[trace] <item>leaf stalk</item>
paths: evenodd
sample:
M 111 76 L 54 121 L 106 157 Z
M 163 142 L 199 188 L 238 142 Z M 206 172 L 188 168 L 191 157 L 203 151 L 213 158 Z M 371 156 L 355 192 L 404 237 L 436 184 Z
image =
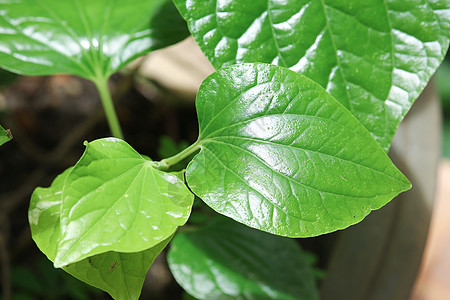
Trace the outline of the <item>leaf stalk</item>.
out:
M 171 157 L 164 159 L 159 162 L 158 163 L 158 169 L 162 170 L 166 170 L 178 163 L 187 157 L 194 153 L 201 148 L 201 144 L 198 140 L 197 141 L 182 151 L 175 155 Z
M 113 136 L 117 138 L 124 139 L 122 131 L 114 106 L 108 85 L 108 78 L 104 79 L 95 80 L 94 82 L 99 92 L 101 100 L 110 129 Z

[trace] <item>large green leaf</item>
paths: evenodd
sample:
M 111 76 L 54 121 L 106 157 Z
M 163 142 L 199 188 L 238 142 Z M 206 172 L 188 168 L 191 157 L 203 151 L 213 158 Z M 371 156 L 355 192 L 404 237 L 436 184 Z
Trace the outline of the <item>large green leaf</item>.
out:
M 136 253 L 128 253 L 108 252 L 91 257 L 63 268 L 66 272 L 83 281 L 107 292 L 115 299 L 134 300 L 139 298 L 140 292 L 147 272 L 156 257 L 168 243 L 170 238 L 147 250 Z M 34 192 L 31 199 L 29 213 L 29 218 L 32 235 L 37 245 L 41 250 L 53 262 L 56 256 L 60 229 L 60 210 L 62 199 L 62 191 L 65 181 L 72 169 L 68 169 L 54 180 L 50 188 L 37 188 Z
M 144 158 L 125 142 L 119 139 L 107 138 L 88 143 L 85 153 L 66 178 L 62 194 L 63 200 L 61 207 L 61 230 L 55 262 L 55 267 L 61 267 L 94 255 L 110 251 L 125 252 L 138 252 L 152 247 L 162 242 L 174 233 L 178 226 L 183 225 L 189 217 L 194 197 L 183 182 L 176 175 L 165 173 L 154 168 L 154 163 Z
M 312 270 L 305 256 L 294 240 L 272 235 L 243 226 L 228 219 L 217 222 L 209 226 L 196 231 L 180 232 L 173 240 L 168 256 L 169 266 L 176 280 L 188 293 L 201 300 L 233 300 L 237 299 L 256 300 L 274 299 L 279 300 L 310 300 L 319 299 Z
M 3 0 L 0 4 L 0 66 L 14 72 L 30 75 L 44 75 L 58 73 L 68 73 L 91 79 L 106 78 L 133 59 L 149 51 L 170 45 L 188 36 L 185 23 L 178 14 L 170 0 L 66 0 L 62 1 L 48 0 Z
M 388 149 L 397 127 L 442 60 L 447 49 L 450 35 L 450 0 L 444 0 L 306 0 L 254 0 L 250 1 L 230 0 L 174 0 L 181 13 L 187 21 L 190 29 L 197 42 L 216 68 L 239 62 L 266 62 L 288 67 L 317 81 L 345 106 L 362 122 L 384 149 Z
M 0 127 L 0 145 L 1 145 L 9 141 L 10 139 L 11 141 L 11 134 L 7 131 L 1 126 Z
M 201 149 L 188 166 L 186 173 L 186 180 L 192 191 L 216 211 L 252 227 L 280 235 L 294 237 L 304 237 L 318 235 L 347 227 L 360 221 L 372 210 L 380 208 L 399 193 L 410 188 L 410 183 L 392 163 L 384 151 L 354 116 L 325 91 L 320 85 L 305 77 L 282 67 L 263 64 L 242 64 L 222 69 L 206 79 L 200 88 L 197 98 L 197 111 L 199 119 L 200 131 L 198 144 Z

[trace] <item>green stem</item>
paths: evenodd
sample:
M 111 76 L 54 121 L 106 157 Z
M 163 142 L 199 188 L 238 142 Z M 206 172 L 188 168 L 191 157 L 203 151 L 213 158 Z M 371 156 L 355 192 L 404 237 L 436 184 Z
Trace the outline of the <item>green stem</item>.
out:
M 123 139 L 123 135 L 114 106 L 109 89 L 108 84 L 108 79 L 99 79 L 94 82 L 99 92 L 102 103 L 105 113 L 112 135 L 117 138 Z
M 197 151 L 201 146 L 198 140 L 196 142 L 177 154 L 171 157 L 164 159 L 159 162 L 158 167 L 161 170 L 166 170 L 178 163 L 184 159 Z

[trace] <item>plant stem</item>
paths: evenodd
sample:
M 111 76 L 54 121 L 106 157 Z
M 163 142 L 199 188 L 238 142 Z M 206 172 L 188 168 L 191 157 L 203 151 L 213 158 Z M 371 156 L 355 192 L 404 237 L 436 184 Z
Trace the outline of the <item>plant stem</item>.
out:
M 108 85 L 108 78 L 104 79 L 95 80 L 94 82 L 99 92 L 102 103 L 105 113 L 112 135 L 117 138 L 123 139 L 123 135 L 114 106 Z
M 171 157 L 161 160 L 158 167 L 161 170 L 166 170 L 168 169 L 172 166 L 176 164 L 184 159 L 197 151 L 201 146 L 198 140 L 196 142 L 177 154 Z

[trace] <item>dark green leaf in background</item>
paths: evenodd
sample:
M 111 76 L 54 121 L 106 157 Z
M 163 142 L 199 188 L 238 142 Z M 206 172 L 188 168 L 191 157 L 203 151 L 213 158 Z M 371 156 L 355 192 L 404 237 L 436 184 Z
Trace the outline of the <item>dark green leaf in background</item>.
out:
M 11 283 L 14 291 L 12 300 L 19 299 L 29 299 L 34 300 L 41 299 L 56 300 L 60 299 L 83 300 L 90 299 L 96 295 L 101 294 L 101 291 L 83 283 L 79 280 L 63 271 L 53 267 L 53 263 L 44 257 L 41 257 L 34 261 L 30 265 L 30 261 L 23 261 L 11 267 Z
M 165 240 L 153 247 L 144 251 L 135 253 L 130 253 L 108 252 L 91 257 L 63 268 L 66 272 L 83 281 L 107 292 L 115 299 L 132 300 L 138 299 L 142 288 L 146 273 L 156 257 L 170 241 L 171 237 Z M 53 262 L 56 256 L 60 229 L 60 212 L 63 186 L 72 168 L 70 168 L 56 178 L 50 188 L 37 188 L 33 194 L 31 200 L 29 212 L 29 220 L 33 238 L 40 250 Z
M 443 64 L 439 67 L 436 73 L 435 80 L 437 90 L 439 93 L 442 103 L 442 107 L 445 117 L 450 117 L 450 59 L 446 59 Z
M 192 35 L 216 68 L 236 63 L 251 62 L 265 62 L 284 66 L 309 77 L 319 83 L 358 118 L 384 149 L 388 149 L 397 127 L 442 60 L 447 50 L 450 36 L 450 0 L 421 1 L 397 0 L 312 0 L 256 0 L 248 1 L 232 0 L 228 1 L 206 0 L 174 0 L 181 13 L 187 21 Z
M 200 230 L 182 232 L 177 235 L 172 242 L 168 257 L 169 266 L 177 282 L 191 295 L 201 300 L 233 300 L 237 299 L 254 300 L 312 300 L 319 299 L 312 270 L 303 252 L 294 240 L 276 236 L 252 229 L 230 220 L 222 220 Z
M 0 145 L 1 145 L 9 141 L 10 139 L 11 141 L 11 134 L 7 131 L 1 126 L 0 127 Z
M 88 143 L 85 153 L 66 178 L 62 194 L 63 200 L 61 207 L 61 230 L 55 262 L 55 267 L 60 267 L 100 253 L 111 251 L 126 252 L 138 252 L 155 246 L 168 238 L 175 232 L 177 228 L 185 223 L 189 217 L 194 197 L 183 182 L 177 176 L 157 170 L 153 166 L 153 162 L 144 158 L 125 142 L 119 139 L 109 138 L 98 140 Z
M 285 68 L 263 64 L 243 64 L 222 69 L 206 79 L 200 88 L 196 103 L 200 126 L 199 143 L 201 150 L 186 168 L 186 180 L 192 191 L 214 210 L 249 226 L 279 235 L 293 237 L 305 237 L 314 236 L 345 228 L 360 221 L 372 210 L 380 208 L 401 192 L 410 189 L 410 183 L 392 163 L 387 155 L 355 117 L 316 83 L 309 79 Z
M 66 73 L 81 76 L 92 80 L 106 78 L 135 58 L 147 52 L 173 44 L 188 36 L 185 23 L 169 0 L 66 0 L 62 1 L 48 0 L 6 0 L 0 2 L 0 66 L 11 71 L 27 75 L 45 75 L 57 73 Z
M 168 136 L 162 136 L 159 140 L 158 154 L 160 158 L 165 158 L 173 156 L 186 149 L 190 145 L 185 141 L 181 141 L 177 143 L 171 138 Z M 171 167 L 172 170 L 181 170 L 185 169 L 187 165 L 193 157 L 189 156 L 182 160 L 182 161 Z
M 443 127 L 443 146 L 442 155 L 447 158 L 450 159 L 450 120 L 446 120 Z

